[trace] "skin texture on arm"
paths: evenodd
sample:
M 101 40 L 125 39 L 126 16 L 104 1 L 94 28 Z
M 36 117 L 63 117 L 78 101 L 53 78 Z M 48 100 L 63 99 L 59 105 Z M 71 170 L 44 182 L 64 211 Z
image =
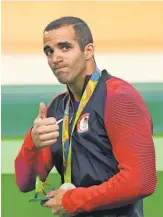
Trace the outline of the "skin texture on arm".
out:
M 88 188 L 77 188 L 66 192 L 63 197 L 62 202 L 65 209 L 71 213 L 83 211 L 90 211 L 98 209 L 101 207 L 114 208 L 130 204 L 139 199 L 146 197 L 154 192 L 156 187 L 156 179 L 155 156 L 154 146 L 152 136 L 152 124 L 150 115 L 140 95 L 128 83 L 116 78 L 109 79 L 106 84 L 107 88 L 107 94 L 105 108 L 105 125 L 107 134 L 112 144 L 113 153 L 118 162 L 119 172 L 107 181 L 97 186 L 92 186 Z

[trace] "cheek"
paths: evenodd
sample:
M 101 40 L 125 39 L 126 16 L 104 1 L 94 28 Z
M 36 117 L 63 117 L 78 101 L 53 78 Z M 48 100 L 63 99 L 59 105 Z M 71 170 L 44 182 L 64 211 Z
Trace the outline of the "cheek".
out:
M 79 70 L 85 66 L 85 60 L 83 55 L 75 55 L 73 59 L 70 60 L 72 60 L 71 63 L 71 67 L 75 69 L 78 69 Z
M 53 66 L 52 61 L 49 59 L 47 59 L 49 67 L 52 68 Z
M 78 72 L 79 73 L 85 69 L 86 65 L 85 59 L 83 58 L 78 58 L 75 63 L 76 67 L 75 67 Z

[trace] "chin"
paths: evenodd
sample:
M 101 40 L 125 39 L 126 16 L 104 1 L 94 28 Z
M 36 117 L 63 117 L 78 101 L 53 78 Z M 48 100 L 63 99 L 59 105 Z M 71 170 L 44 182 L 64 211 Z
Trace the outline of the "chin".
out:
M 57 78 L 60 83 L 63 84 L 67 84 L 68 85 L 69 84 L 69 80 L 60 78 Z
M 68 83 L 64 81 L 58 80 L 61 84 L 65 84 L 68 85 Z
M 65 70 L 59 70 L 61 71 L 57 70 L 59 71 L 55 71 L 55 75 L 58 80 L 61 84 L 68 84 L 70 81 L 71 80 L 67 77 L 69 77 L 69 73 L 64 71 Z

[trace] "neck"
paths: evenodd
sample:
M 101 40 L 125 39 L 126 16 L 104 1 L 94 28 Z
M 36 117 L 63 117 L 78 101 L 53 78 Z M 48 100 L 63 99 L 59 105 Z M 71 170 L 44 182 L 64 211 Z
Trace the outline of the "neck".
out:
M 73 96 L 76 101 L 80 101 L 82 93 L 84 82 L 84 80 L 80 81 L 82 80 L 79 81 L 74 84 L 72 84 L 68 85 L 70 90 L 71 90 Z
M 74 98 L 76 101 L 80 101 L 82 94 L 84 84 L 86 76 L 86 75 L 90 75 L 93 74 L 96 69 L 96 68 L 95 64 L 90 70 L 87 70 L 80 75 L 80 77 L 78 77 L 74 83 L 68 85 L 68 86 L 72 93 Z

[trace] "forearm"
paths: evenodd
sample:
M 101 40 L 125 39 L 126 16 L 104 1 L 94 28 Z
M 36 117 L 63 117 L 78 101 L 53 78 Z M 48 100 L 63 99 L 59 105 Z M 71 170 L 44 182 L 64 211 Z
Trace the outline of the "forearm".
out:
M 147 196 L 153 193 L 155 189 L 156 182 L 155 178 L 155 174 L 151 174 L 153 178 L 147 181 L 147 180 L 140 182 L 140 174 L 136 170 L 134 171 L 128 167 L 124 168 L 122 165 L 124 171 L 120 172 L 116 175 L 100 185 L 87 188 L 77 188 L 69 191 L 64 195 L 63 200 L 63 205 L 70 213 L 81 212 L 87 212 L 104 208 L 111 209 L 131 204 L 137 200 Z
M 25 137 L 24 142 L 20 151 L 18 155 L 15 160 L 15 167 L 16 183 L 17 185 L 21 191 L 26 192 L 30 191 L 34 189 L 35 185 L 36 175 L 40 175 L 41 180 L 45 180 L 48 174 L 52 167 L 52 163 L 50 149 L 49 147 L 42 149 L 37 149 L 33 143 L 32 139 L 31 138 L 30 132 L 29 130 Z

